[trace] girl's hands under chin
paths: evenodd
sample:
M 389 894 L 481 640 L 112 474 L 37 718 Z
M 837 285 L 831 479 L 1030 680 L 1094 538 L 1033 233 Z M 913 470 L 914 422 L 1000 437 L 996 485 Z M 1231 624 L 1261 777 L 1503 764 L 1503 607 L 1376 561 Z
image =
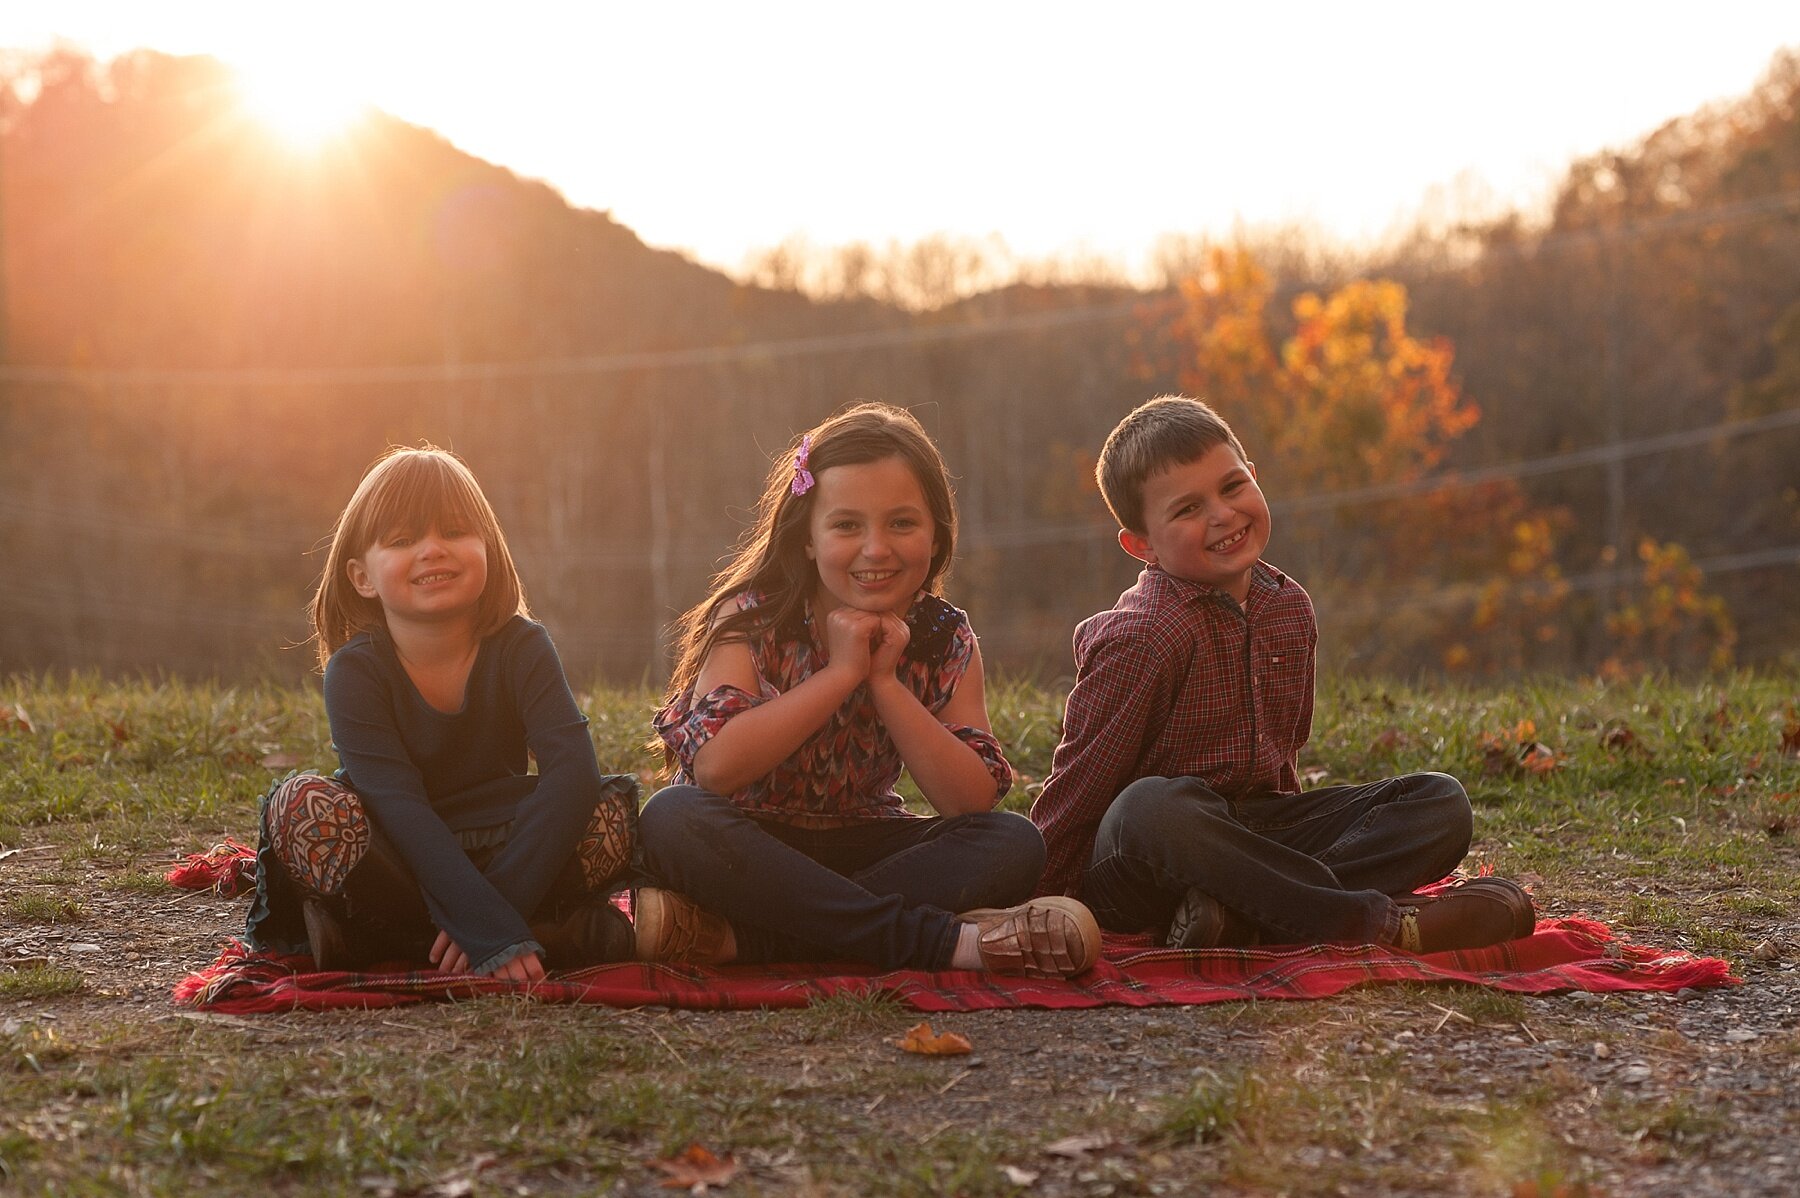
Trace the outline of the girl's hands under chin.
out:
M 898 666 L 904 652 L 910 641 L 910 628 L 902 617 L 892 612 L 879 613 L 878 638 L 871 654 L 869 673 L 871 679 L 884 679 L 896 676 Z
M 859 679 L 868 677 L 874 646 L 880 634 L 881 618 L 880 614 L 840 605 L 826 615 L 827 668 L 846 670 Z

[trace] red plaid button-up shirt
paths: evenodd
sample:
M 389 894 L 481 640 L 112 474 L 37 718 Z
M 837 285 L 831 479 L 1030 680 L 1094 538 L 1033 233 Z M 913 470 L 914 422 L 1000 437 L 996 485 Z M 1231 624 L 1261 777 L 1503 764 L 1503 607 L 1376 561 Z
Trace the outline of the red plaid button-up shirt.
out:
M 1195 777 L 1215 792 L 1231 798 L 1298 791 L 1297 755 L 1311 733 L 1317 630 L 1310 598 L 1299 584 L 1265 563 L 1257 562 L 1244 608 L 1216 588 L 1175 577 L 1149 566 L 1112 608 L 1079 624 L 1073 641 L 1078 675 L 1066 705 L 1063 734 L 1054 755 L 1051 774 L 1030 812 L 1046 841 L 1047 863 L 1039 893 L 1079 895 L 1099 823 L 1116 795 L 1141 777 Z

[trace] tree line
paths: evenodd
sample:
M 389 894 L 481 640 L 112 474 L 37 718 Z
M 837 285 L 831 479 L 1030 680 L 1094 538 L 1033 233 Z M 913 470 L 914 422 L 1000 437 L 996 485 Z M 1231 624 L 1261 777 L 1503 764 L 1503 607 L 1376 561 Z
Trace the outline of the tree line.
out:
M 1780 423 L 1800 402 L 1800 61 L 1779 55 L 1753 94 L 1571 167 L 1546 222 L 1517 216 L 1417 235 L 1360 261 L 1278 245 L 1207 245 L 1181 259 L 1169 286 L 1134 286 L 1096 269 L 1023 280 L 924 246 L 912 268 L 807 270 L 799 252 L 740 281 L 644 244 L 605 213 L 573 209 L 547 188 L 460 153 L 432 133 L 380 117 L 325 153 L 294 156 L 239 114 L 217 63 L 142 53 L 103 66 L 64 52 L 15 67 L 0 100 L 0 618 L 0 670 L 78 667 L 289 676 L 308 668 L 299 611 L 318 568 L 317 546 L 362 469 L 386 443 L 431 440 L 465 454 L 496 501 L 535 605 L 581 673 L 632 681 L 666 669 L 661 636 L 741 532 L 763 471 L 791 435 L 852 398 L 880 398 L 915 409 L 955 471 L 966 536 L 950 588 L 1005 669 L 1063 673 L 1073 622 L 1110 602 L 1132 576 L 1090 479 L 1093 454 L 1117 417 L 1148 396 L 1178 388 L 1213 399 L 1243 431 L 1278 508 L 1271 558 L 1313 589 L 1341 666 L 1384 672 L 1688 667 L 1792 657 L 1794 561 L 1779 552 L 1800 543 L 1800 435 Z M 1599 465 L 1506 474 L 1506 468 L 1608 445 L 1628 447 Z M 1774 417 L 1757 437 L 1707 434 L 1729 422 Z M 1668 451 L 1629 449 L 1684 430 L 1698 438 Z M 1392 495 L 1487 469 L 1487 481 Z

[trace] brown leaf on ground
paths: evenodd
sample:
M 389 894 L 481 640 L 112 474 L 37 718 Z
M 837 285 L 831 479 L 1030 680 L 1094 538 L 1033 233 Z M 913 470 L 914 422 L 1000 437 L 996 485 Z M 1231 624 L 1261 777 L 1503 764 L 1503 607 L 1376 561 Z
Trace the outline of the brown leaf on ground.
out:
M 721 1158 L 696 1142 L 691 1144 L 674 1158 L 656 1158 L 647 1162 L 647 1166 L 666 1174 L 665 1179 L 658 1184 L 663 1188 L 685 1188 L 696 1194 L 704 1193 L 709 1187 L 725 1188 L 736 1177 L 739 1167 L 734 1157 L 729 1154 Z
M 1787 712 L 1787 716 L 1781 736 L 1781 751 L 1785 756 L 1800 757 L 1800 714 L 1791 706 Z
M 904 1051 L 922 1055 L 962 1055 L 972 1052 L 972 1044 L 963 1036 L 954 1032 L 934 1033 L 928 1021 L 924 1021 L 909 1029 L 902 1038 L 893 1042 Z
M 0 706 L 0 730 L 18 730 L 35 734 L 35 726 L 24 708 L 11 705 Z
M 1601 734 L 1600 741 L 1603 747 L 1627 751 L 1645 751 L 1635 732 L 1627 725 L 1621 723 L 1609 726 Z
M 1548 774 L 1561 766 L 1561 759 L 1555 750 L 1544 744 L 1535 742 L 1521 747 L 1519 761 L 1520 768 L 1527 774 L 1540 775 Z

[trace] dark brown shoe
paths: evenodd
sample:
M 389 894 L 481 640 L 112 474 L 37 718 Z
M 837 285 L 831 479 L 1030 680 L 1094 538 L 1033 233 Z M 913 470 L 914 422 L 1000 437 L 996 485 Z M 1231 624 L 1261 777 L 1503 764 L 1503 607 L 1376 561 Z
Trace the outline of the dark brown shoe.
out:
M 1188 949 L 1249 946 L 1258 942 L 1258 932 L 1255 926 L 1198 888 L 1190 888 L 1177 906 L 1163 940 L 1165 947 Z
M 1398 946 L 1408 952 L 1425 953 L 1486 947 L 1532 935 L 1537 918 L 1530 895 L 1517 883 L 1497 877 L 1479 877 L 1460 881 L 1435 895 L 1408 895 L 1394 899 L 1402 910 Z
M 338 971 L 355 969 L 361 962 L 352 951 L 349 938 L 342 922 L 323 900 L 308 898 L 303 901 L 302 914 L 310 951 L 317 971 Z
M 577 907 L 559 921 L 531 925 L 532 935 L 544 949 L 544 964 L 548 969 L 574 969 L 633 960 L 634 956 L 634 928 L 623 912 L 604 899 L 596 899 Z

